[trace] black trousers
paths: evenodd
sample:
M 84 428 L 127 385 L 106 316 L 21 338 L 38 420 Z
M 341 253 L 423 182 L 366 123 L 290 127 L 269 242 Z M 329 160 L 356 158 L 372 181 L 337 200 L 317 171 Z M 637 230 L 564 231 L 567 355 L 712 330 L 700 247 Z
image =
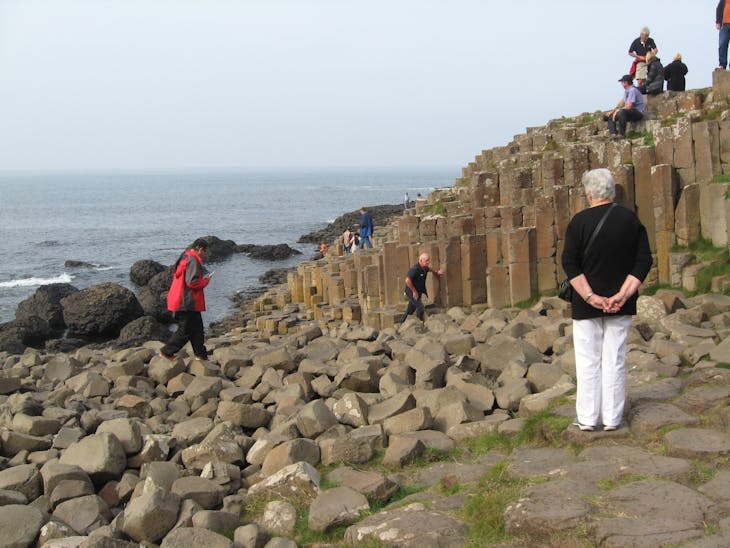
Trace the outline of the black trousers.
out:
M 617 133 L 617 124 L 618 126 L 618 135 L 624 136 L 626 132 L 627 122 L 630 121 L 638 121 L 643 118 L 643 114 L 639 111 L 635 109 L 620 109 L 617 118 L 616 122 L 609 116 L 607 121 L 609 130 L 610 133 L 614 135 Z
M 405 293 L 409 300 L 407 308 L 404 317 L 402 321 L 405 322 L 406 318 L 415 311 L 417 316 L 419 320 L 424 321 L 424 306 L 422 300 L 422 293 L 419 293 L 418 299 L 414 299 L 413 294 L 410 288 L 406 288 Z
M 166 345 L 162 349 L 163 354 L 174 355 L 190 340 L 195 356 L 201 359 L 208 359 L 207 349 L 204 344 L 204 330 L 201 312 L 185 311 L 175 313 L 178 323 L 178 329 L 173 334 Z

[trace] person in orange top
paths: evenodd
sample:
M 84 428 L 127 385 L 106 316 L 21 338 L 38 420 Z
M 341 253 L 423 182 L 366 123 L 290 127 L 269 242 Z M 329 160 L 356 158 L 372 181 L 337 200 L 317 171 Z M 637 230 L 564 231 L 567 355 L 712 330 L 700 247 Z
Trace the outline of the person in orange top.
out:
M 325 254 L 327 250 L 327 246 L 325 242 L 321 242 L 319 250 L 322 255 L 324 255 Z
M 716 70 L 725 70 L 728 65 L 728 46 L 730 43 L 730 3 L 728 3 L 724 0 L 719 0 L 716 10 L 716 27 L 719 32 L 719 65 Z

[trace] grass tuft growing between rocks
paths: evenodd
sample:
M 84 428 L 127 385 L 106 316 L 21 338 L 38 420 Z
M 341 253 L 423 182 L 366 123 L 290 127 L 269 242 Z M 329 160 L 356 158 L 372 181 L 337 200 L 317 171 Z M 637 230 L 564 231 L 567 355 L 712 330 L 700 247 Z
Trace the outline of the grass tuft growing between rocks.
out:
M 494 465 L 489 472 L 482 477 L 478 483 L 477 493 L 468 500 L 463 509 L 464 516 L 470 526 L 469 546 L 478 547 L 505 542 L 510 539 L 505 530 L 504 511 L 507 506 L 521 497 L 524 490 L 529 484 L 528 480 L 509 477 L 507 470 L 508 464 L 505 460 Z
M 426 214 L 446 216 L 446 205 L 440 201 L 433 204 L 426 205 L 422 211 Z
M 469 445 L 470 450 L 477 456 L 481 456 L 493 450 L 502 450 L 509 454 L 514 449 L 523 445 L 559 445 L 563 443 L 561 437 L 563 431 L 572 423 L 570 418 L 553 415 L 551 411 L 547 410 L 526 419 L 523 427 L 520 432 L 512 436 L 498 432 L 488 433 L 470 440 Z
M 616 478 L 608 478 L 599 480 L 597 484 L 600 489 L 605 492 L 612 490 L 620 486 L 648 479 L 648 476 L 636 475 L 627 475 Z
M 298 509 L 296 522 L 292 537 L 296 541 L 298 546 L 314 546 L 322 544 L 343 544 L 344 536 L 347 526 L 334 527 L 323 532 L 319 532 L 309 529 L 308 524 L 308 511 L 302 509 Z

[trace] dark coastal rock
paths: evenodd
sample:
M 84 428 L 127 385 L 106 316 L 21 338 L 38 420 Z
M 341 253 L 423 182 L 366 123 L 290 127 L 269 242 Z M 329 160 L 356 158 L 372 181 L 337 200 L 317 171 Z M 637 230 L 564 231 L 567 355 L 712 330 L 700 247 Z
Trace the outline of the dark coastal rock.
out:
M 75 260 L 66 260 L 63 265 L 68 268 L 92 268 L 98 266 L 91 263 Z
M 149 286 L 145 286 L 138 291 L 136 295 L 139 302 L 142 307 L 145 316 L 149 316 L 155 318 L 158 322 L 165 323 L 171 323 L 172 319 L 171 313 L 167 310 L 166 297 L 166 290 L 163 292 L 154 292 Z
M 290 247 L 288 244 L 282 243 L 281 244 L 267 245 L 243 244 L 237 246 L 237 251 L 247 254 L 250 257 L 254 259 L 271 260 L 280 260 L 288 258 L 293 255 L 298 255 L 302 252 Z
M 323 241 L 329 244 L 338 238 L 344 232 L 345 228 L 358 229 L 360 216 L 359 209 L 342 215 L 322 229 L 311 232 L 300 237 L 297 243 L 309 243 L 318 244 Z M 402 215 L 403 211 L 403 204 L 391 205 L 368 206 L 365 207 L 372 218 L 375 226 L 384 226 L 394 217 Z
M 147 259 L 135 261 L 130 270 L 130 280 L 138 286 L 142 287 L 146 286 L 153 277 L 158 274 L 165 271 L 167 267 L 158 262 Z
M 113 283 L 104 283 L 81 290 L 61 300 L 63 317 L 71 335 L 83 337 L 108 339 L 117 337 L 121 329 L 129 322 L 143 315 L 142 307 L 133 293 L 128 289 Z
M 293 269 L 289 268 L 278 268 L 274 269 L 271 269 L 267 271 L 262 275 L 258 277 L 259 282 L 267 286 L 271 286 L 276 285 L 283 284 L 287 282 L 287 274 Z
M 166 341 L 170 334 L 166 326 L 157 321 L 154 317 L 148 316 L 143 316 L 128 323 L 121 330 L 117 342 L 120 346 L 128 346 L 141 345 L 147 341 Z
M 169 290 L 173 276 L 173 270 L 171 267 L 157 274 L 150 279 L 146 287 L 156 294 L 160 294 Z
M 45 342 L 45 350 L 50 353 L 70 353 L 88 344 L 85 340 L 78 338 L 60 338 L 58 339 L 50 339 Z
M 222 240 L 215 236 L 209 235 L 202 238 L 207 242 L 208 246 L 206 260 L 208 262 L 218 262 L 237 252 L 238 252 L 237 245 L 233 240 Z
M 56 283 L 39 287 L 32 296 L 20 302 L 16 310 L 15 319 L 24 319 L 32 317 L 37 317 L 47 321 L 49 325 L 52 329 L 63 329 L 65 325 L 63 318 L 63 312 L 61 304 L 62 299 L 78 291 L 76 287 L 66 283 Z
M 0 351 L 6 351 L 12 353 L 22 353 L 29 346 L 41 346 L 51 336 L 51 330 L 47 321 L 36 316 L 31 316 L 26 318 L 14 320 L 0 325 Z

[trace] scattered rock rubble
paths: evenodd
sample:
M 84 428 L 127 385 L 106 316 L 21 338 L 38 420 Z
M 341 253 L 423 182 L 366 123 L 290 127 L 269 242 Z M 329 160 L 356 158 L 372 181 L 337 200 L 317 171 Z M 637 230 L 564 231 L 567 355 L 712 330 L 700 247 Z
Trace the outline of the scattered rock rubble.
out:
M 315 532 L 347 525 L 344 542 L 355 544 L 368 540 L 395 546 L 436 545 L 461 546 L 467 543 L 470 527 L 460 512 L 464 497 L 430 489 L 373 513 L 370 501 L 386 503 L 402 487 L 428 487 L 443 482 L 473 483 L 504 459 L 511 477 L 540 479 L 504 510 L 506 530 L 519 538 L 534 539 L 581 529 L 595 543 L 604 546 L 685 544 L 689 546 L 726 546 L 730 540 L 730 369 L 730 297 L 714 294 L 685 298 L 679 292 L 663 290 L 653 297 L 642 296 L 630 336 L 628 358 L 629 394 L 625 426 L 611 433 L 564 430 L 564 441 L 584 447 L 579 453 L 554 447 L 520 447 L 508 455 L 496 452 L 475 460 L 469 456 L 402 473 L 383 473 L 409 463 L 429 450 L 449 451 L 464 439 L 489 432 L 517 432 L 526 418 L 547 409 L 569 416 L 573 406 L 562 401 L 574 391 L 571 326 L 566 305 L 556 297 L 544 298 L 530 309 L 432 310 L 424 325 L 411 318 L 398 331 L 341 323 L 329 330 L 292 309 L 290 333 L 262 339 L 253 319 L 244 327 L 208 341 L 212 360 L 202 363 L 183 352 L 173 362 L 158 356 L 156 341 L 122 351 L 83 347 L 69 354 L 26 350 L 22 355 L 0 353 L 0 437 L 2 457 L 0 476 L 0 534 L 5 546 L 267 546 L 295 546 L 296 504 L 308 508 L 308 527 Z M 326 477 L 331 488 L 322 488 L 318 466 L 336 466 Z M 361 469 L 382 451 L 382 467 Z M 703 475 L 709 466 L 718 472 Z

